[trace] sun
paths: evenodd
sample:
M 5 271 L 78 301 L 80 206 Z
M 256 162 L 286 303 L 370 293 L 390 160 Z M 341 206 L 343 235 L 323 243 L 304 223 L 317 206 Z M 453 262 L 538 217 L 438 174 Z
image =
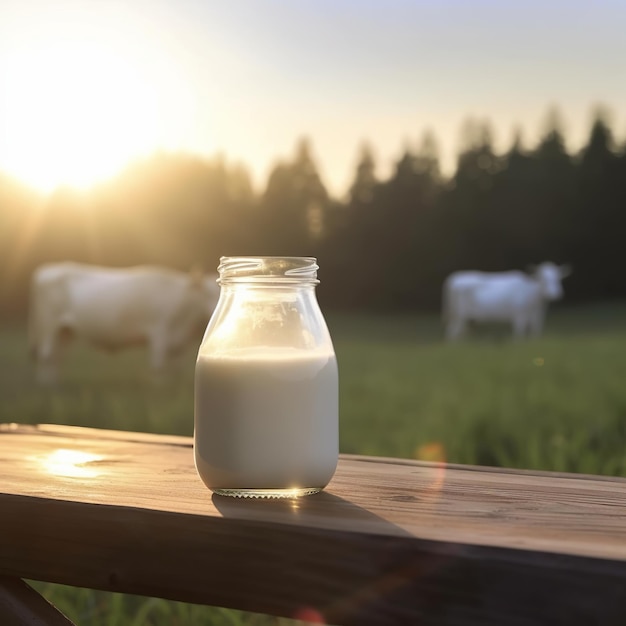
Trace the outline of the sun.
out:
M 150 88 L 114 55 L 84 43 L 78 51 L 75 46 L 58 46 L 51 50 L 40 49 L 26 51 L 21 57 L 16 58 L 6 91 L 7 99 L 4 123 L 5 151 L 12 172 L 38 188 L 48 190 L 58 184 L 67 183 L 83 187 L 111 174 L 132 154 L 147 143 L 154 122 Z
M 144 36 L 144 40 L 112 36 L 111 30 L 99 28 L 97 16 L 75 16 L 62 31 L 58 26 L 45 32 L 34 30 L 15 44 L 0 60 L 0 156 L 0 168 L 45 192 L 61 185 L 86 188 L 115 174 L 129 161 L 161 147 L 177 143 L 184 131 L 184 121 L 189 119 L 191 100 L 188 88 L 180 78 L 175 62 Z

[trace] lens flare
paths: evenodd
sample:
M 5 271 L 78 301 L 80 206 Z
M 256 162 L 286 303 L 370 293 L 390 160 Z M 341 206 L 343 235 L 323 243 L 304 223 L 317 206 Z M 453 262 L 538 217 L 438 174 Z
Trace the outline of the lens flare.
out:
M 414 457 L 417 460 L 440 463 L 445 463 L 446 459 L 444 446 L 438 442 L 432 442 L 416 446 Z
M 327 624 L 321 612 L 311 607 L 302 607 L 295 612 L 293 619 L 301 621 L 312 624 Z
M 443 487 L 445 481 L 446 467 L 446 456 L 445 447 L 439 442 L 430 442 L 419 445 L 415 448 L 414 459 L 427 462 L 431 464 L 429 468 L 423 495 L 434 495 L 438 497 Z

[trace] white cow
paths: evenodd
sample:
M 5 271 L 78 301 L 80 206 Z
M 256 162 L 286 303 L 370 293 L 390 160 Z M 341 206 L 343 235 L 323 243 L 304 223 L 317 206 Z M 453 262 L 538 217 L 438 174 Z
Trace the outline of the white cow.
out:
M 162 371 L 176 353 L 198 338 L 199 329 L 206 326 L 219 297 L 219 288 L 214 277 L 205 277 L 197 273 L 189 274 L 156 266 L 140 266 L 128 268 L 111 268 L 69 262 L 44 264 L 32 274 L 29 319 L 29 339 L 31 352 L 36 362 L 38 381 L 44 384 L 56 383 L 63 346 L 72 335 L 101 348 L 115 350 L 135 345 L 147 344 L 149 350 L 151 367 L 155 373 Z
M 450 340 L 458 339 L 465 334 L 468 322 L 484 323 L 489 322 L 506 322 L 511 324 L 514 337 L 537 336 L 542 333 L 547 303 L 561 298 L 563 294 L 561 280 L 571 273 L 568 267 L 546 262 L 539 265 L 529 274 L 519 271 L 512 271 L 497 273 L 490 273 L 475 271 L 461 271 L 451 274 L 443 284 L 443 310 L 446 338 Z

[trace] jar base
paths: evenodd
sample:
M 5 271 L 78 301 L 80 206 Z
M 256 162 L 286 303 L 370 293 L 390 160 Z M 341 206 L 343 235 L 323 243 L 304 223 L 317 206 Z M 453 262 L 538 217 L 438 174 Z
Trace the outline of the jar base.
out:
M 321 491 L 323 487 L 313 487 L 309 488 L 275 489 L 211 489 L 216 495 L 243 498 L 266 499 L 273 499 L 296 498 L 308 495 L 312 495 Z

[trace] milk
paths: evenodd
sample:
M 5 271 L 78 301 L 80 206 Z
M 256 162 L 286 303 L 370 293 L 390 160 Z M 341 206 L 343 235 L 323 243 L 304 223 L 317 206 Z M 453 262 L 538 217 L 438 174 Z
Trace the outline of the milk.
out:
M 279 347 L 242 349 L 222 354 L 199 353 L 195 376 L 195 416 L 194 449 L 196 468 L 204 483 L 212 490 L 260 490 L 261 495 L 282 496 L 281 490 L 299 490 L 316 491 L 326 486 L 335 471 L 338 457 L 338 380 L 336 359 L 333 353 Z

